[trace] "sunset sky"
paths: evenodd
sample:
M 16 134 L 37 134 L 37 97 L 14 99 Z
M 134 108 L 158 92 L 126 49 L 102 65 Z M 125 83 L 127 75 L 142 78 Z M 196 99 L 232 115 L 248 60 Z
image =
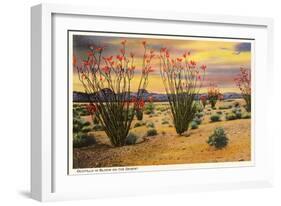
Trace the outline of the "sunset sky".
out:
M 197 61 L 199 65 L 203 64 L 207 64 L 207 69 L 205 82 L 205 86 L 201 89 L 201 93 L 206 92 L 206 88 L 211 82 L 217 84 L 222 92 L 240 92 L 235 86 L 234 79 L 239 72 L 239 68 L 242 66 L 251 69 L 251 42 L 249 41 L 230 40 L 218 39 L 194 38 L 186 40 L 172 39 L 167 39 L 173 37 L 157 38 L 157 36 L 151 36 L 151 38 L 121 37 L 86 35 L 78 35 L 73 35 L 73 53 L 78 59 L 78 63 L 85 59 L 89 45 L 105 46 L 104 56 L 116 56 L 121 47 L 120 42 L 125 39 L 127 40 L 127 52 L 133 52 L 136 57 L 136 66 L 140 64 L 143 53 L 143 47 L 140 43 L 145 40 L 149 48 L 155 50 L 156 54 L 159 52 L 160 48 L 165 47 L 170 51 L 172 57 L 181 57 L 184 52 L 189 51 L 191 52 L 191 60 Z M 155 71 L 149 75 L 149 83 L 147 89 L 150 92 L 155 92 L 164 93 L 164 88 L 159 71 L 159 61 L 156 57 L 152 64 Z M 84 91 L 82 86 L 77 77 L 75 69 L 73 67 L 73 91 Z M 136 68 L 137 71 L 133 83 L 133 90 L 137 86 L 140 75 L 140 68 Z

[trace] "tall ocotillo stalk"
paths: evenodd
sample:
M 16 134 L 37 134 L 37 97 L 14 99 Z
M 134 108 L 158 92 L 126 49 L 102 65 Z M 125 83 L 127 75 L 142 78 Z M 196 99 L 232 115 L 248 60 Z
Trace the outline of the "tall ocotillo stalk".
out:
M 152 50 L 148 51 L 146 41 L 142 42 L 144 49 L 140 80 L 137 87 L 138 88 L 136 96 L 132 96 L 132 80 L 133 80 L 136 67 L 135 62 L 135 57 L 133 53 L 127 54 L 126 47 L 126 39 L 121 44 L 120 52 L 114 58 L 113 56 L 105 57 L 102 53 L 105 48 L 92 46 L 87 53 L 87 59 L 83 61 L 82 66 L 76 66 L 79 79 L 88 95 L 90 104 L 89 105 L 90 109 L 102 125 L 113 146 L 121 146 L 125 145 L 127 135 L 131 126 L 137 106 L 142 99 L 143 93 L 148 83 L 148 74 L 152 71 L 151 64 L 154 54 Z
M 247 112 L 251 112 L 251 74 L 250 69 L 242 68 L 241 66 L 240 71 L 240 75 L 239 73 L 235 79 L 235 82 L 237 86 L 241 92 L 242 96 L 246 103 L 245 110 L 246 108 Z
M 199 92 L 205 77 L 206 65 L 202 65 L 198 67 L 196 62 L 190 59 L 190 52 L 184 53 L 182 57 L 178 58 L 172 59 L 169 52 L 165 47 L 160 50 L 160 72 L 168 99 L 170 106 L 175 127 L 176 131 L 179 135 L 187 131 L 190 123 L 194 117 L 196 112 L 196 104 L 194 101 Z

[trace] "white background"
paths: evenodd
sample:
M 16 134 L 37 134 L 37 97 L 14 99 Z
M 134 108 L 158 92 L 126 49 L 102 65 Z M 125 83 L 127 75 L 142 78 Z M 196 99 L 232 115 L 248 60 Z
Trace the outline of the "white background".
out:
M 1 205 L 35 205 L 39 203 L 29 198 L 30 146 L 30 46 L 30 12 L 29 7 L 41 2 L 37 1 L 10 0 L 1 2 L 1 14 L 0 51 L 1 70 L 0 81 L 1 95 L 0 112 L 1 116 L 0 167 L 0 197 Z M 276 107 L 280 107 L 281 97 L 280 89 L 281 71 L 277 68 L 281 68 L 280 59 L 281 53 L 278 47 L 281 43 L 280 39 L 281 35 L 281 18 L 280 7 L 277 0 L 268 0 L 252 1 L 238 0 L 234 1 L 216 0 L 207 1 L 199 0 L 194 1 L 182 0 L 163 1 L 141 0 L 135 1 L 131 0 L 104 0 L 100 1 L 92 0 L 81 0 L 77 1 L 73 0 L 57 0 L 48 2 L 63 3 L 76 3 L 95 6 L 109 6 L 117 9 L 123 7 L 167 11 L 167 17 L 170 11 L 215 14 L 222 14 L 260 16 L 274 17 L 275 23 L 275 29 L 274 34 L 276 38 L 274 43 L 275 73 L 275 96 L 267 100 L 276 102 Z M 281 201 L 280 195 L 281 191 L 280 177 L 281 175 L 281 152 L 280 147 L 281 143 L 280 120 L 281 111 L 276 109 L 272 113 L 271 118 L 272 128 L 275 132 L 275 177 L 276 187 L 269 189 L 258 189 L 234 191 L 223 191 L 195 193 L 172 195 L 135 197 L 108 199 L 92 200 L 77 202 L 68 202 L 48 203 L 46 204 L 75 205 L 79 204 L 88 205 L 142 205 L 146 204 L 153 205 L 227 205 L 252 205 L 256 204 L 267 205 L 280 205 Z

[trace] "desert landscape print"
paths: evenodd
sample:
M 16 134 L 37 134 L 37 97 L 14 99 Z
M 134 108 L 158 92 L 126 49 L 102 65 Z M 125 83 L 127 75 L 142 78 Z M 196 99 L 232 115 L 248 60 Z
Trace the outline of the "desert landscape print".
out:
M 224 163 L 235 162 L 240 163 L 252 160 L 251 108 L 251 80 L 253 52 L 253 44 L 252 40 L 213 38 L 167 36 L 88 32 L 79 32 L 73 31 L 69 34 L 69 100 L 68 104 L 69 112 L 69 158 L 71 169 L 155 166 L 168 165 L 177 165 L 201 163 Z

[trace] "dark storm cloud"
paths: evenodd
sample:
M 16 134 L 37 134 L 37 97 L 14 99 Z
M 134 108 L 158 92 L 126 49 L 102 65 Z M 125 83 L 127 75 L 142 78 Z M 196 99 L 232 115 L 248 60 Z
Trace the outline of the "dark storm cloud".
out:
M 112 39 L 111 37 L 97 36 L 93 36 L 77 35 L 73 35 L 73 47 L 77 49 L 85 49 L 89 48 L 90 45 L 94 45 L 98 47 L 100 46 L 104 46 L 108 47 L 110 46 L 111 48 L 116 46 L 116 45 L 109 43 Z
M 244 52 L 251 51 L 251 43 L 240 43 L 236 45 L 235 50 L 238 52 Z

